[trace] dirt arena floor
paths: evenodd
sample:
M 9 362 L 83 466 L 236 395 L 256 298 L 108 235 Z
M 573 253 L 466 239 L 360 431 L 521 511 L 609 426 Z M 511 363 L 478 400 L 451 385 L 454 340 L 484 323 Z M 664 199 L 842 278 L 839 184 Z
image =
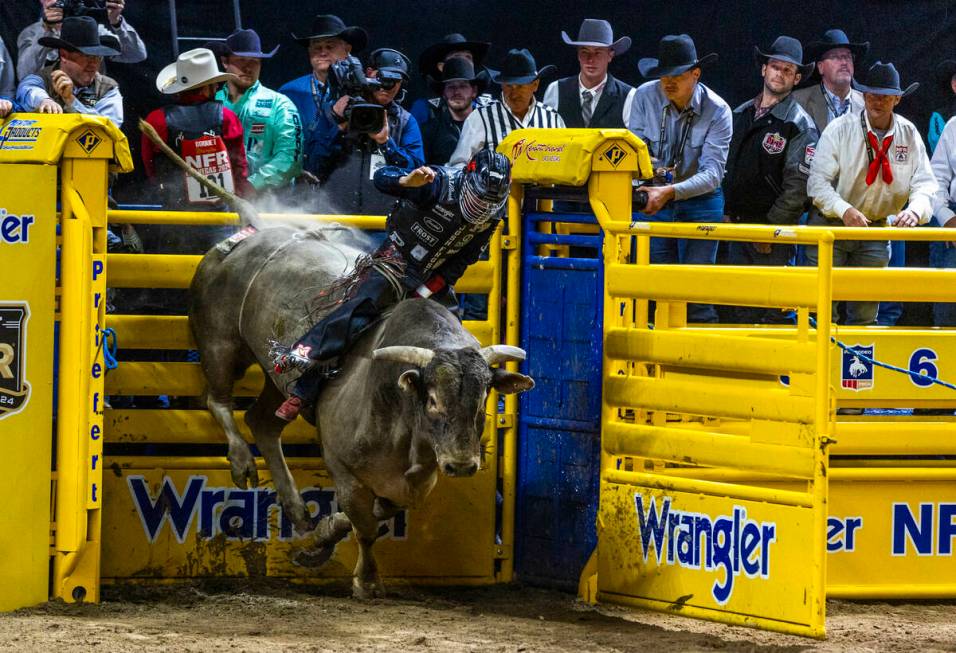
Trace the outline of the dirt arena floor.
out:
M 572 595 L 515 586 L 481 588 L 431 589 L 390 587 L 390 598 L 363 603 L 347 598 L 347 587 L 312 589 L 279 584 L 222 581 L 158 588 L 106 588 L 100 605 L 68 605 L 56 602 L 0 616 L 0 651 L 270 651 L 471 651 L 522 652 L 729 651 L 956 651 L 956 603 L 927 602 L 918 604 L 829 602 L 828 607 L 828 641 L 822 642 L 685 619 L 676 616 L 605 606 L 596 608 L 578 603 Z

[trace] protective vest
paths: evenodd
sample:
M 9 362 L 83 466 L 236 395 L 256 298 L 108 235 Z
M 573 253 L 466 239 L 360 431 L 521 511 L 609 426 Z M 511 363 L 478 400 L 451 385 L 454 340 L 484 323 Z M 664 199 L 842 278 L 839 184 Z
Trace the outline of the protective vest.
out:
M 438 168 L 442 185 L 438 201 L 430 209 L 424 209 L 407 200 L 400 200 L 388 218 L 386 226 L 389 240 L 399 249 L 408 266 L 406 276 L 421 283 L 451 260 L 477 239 L 482 248 L 497 225 L 500 218 L 495 217 L 481 224 L 473 224 L 463 217 L 459 204 L 459 197 L 462 172 L 451 168 Z M 454 284 L 467 266 L 467 262 L 461 266 L 450 265 L 441 271 L 449 285 Z
M 223 106 L 221 102 L 210 101 L 195 105 L 175 105 L 164 108 L 167 130 L 167 143 L 190 167 L 230 192 L 236 192 L 229 152 L 223 138 Z M 167 207 L 197 208 L 221 206 L 221 200 L 207 191 L 197 180 L 166 161 L 164 157 L 157 159 L 157 169 L 165 196 Z

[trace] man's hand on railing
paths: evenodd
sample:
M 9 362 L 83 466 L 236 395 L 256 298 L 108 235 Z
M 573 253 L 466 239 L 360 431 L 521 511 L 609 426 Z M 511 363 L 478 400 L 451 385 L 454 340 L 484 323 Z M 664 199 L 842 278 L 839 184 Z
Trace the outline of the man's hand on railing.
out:
M 850 206 L 845 212 L 842 217 L 845 226 L 852 227 L 867 227 L 871 222 L 866 216 L 856 209 Z
M 895 220 L 892 224 L 893 227 L 907 228 L 919 226 L 919 216 L 913 211 L 908 209 L 898 213 Z

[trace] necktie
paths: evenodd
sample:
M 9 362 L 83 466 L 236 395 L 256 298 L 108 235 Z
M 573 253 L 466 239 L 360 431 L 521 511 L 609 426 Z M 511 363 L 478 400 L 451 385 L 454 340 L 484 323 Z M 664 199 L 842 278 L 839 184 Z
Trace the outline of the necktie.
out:
M 585 126 L 589 126 L 593 111 L 592 110 L 593 96 L 591 90 L 583 90 L 581 94 L 582 96 L 582 116 Z
M 844 115 L 847 111 L 850 106 L 849 96 L 848 98 L 844 101 L 837 100 L 837 117 Z
M 869 146 L 875 155 L 870 163 L 866 177 L 866 184 L 871 185 L 875 180 L 880 169 L 882 168 L 882 177 L 884 182 L 888 184 L 893 182 L 893 175 L 887 153 L 893 139 L 892 135 L 885 136 L 881 149 L 877 137 L 872 131 L 868 131 L 867 136 Z

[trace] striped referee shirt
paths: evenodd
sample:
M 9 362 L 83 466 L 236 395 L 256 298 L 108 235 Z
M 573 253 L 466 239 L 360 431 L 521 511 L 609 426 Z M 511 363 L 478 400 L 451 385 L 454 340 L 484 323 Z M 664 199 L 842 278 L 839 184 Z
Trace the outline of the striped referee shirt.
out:
M 565 124 L 560 115 L 551 107 L 533 99 L 532 104 L 522 120 L 516 117 L 504 102 L 497 100 L 485 106 L 475 109 L 464 122 L 458 144 L 449 161 L 447 166 L 460 167 L 466 165 L 477 152 L 485 147 L 496 149 L 500 142 L 513 130 L 524 128 L 564 128 Z

